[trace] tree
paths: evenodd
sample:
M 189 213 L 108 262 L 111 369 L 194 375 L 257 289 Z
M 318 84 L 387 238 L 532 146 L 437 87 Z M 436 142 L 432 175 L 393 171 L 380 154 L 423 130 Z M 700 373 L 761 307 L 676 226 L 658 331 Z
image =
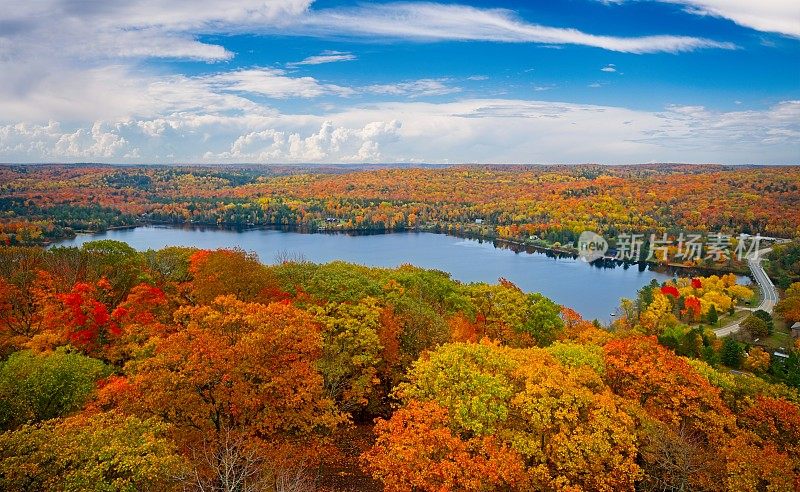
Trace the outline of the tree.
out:
M 86 279 L 91 282 L 103 277 L 107 281 L 109 286 L 107 292 L 112 304 L 115 304 L 125 297 L 131 288 L 144 280 L 143 273 L 143 256 L 125 242 L 110 240 L 98 240 L 84 243 L 81 249 L 89 254 L 91 277 Z
M 775 311 L 783 317 L 789 324 L 800 321 L 800 282 L 794 282 L 785 292 L 785 296 L 775 305 Z
M 493 339 L 500 340 L 507 344 L 518 347 L 545 346 L 553 342 L 563 330 L 564 324 L 561 314 L 561 307 L 539 293 L 526 294 L 511 282 L 505 281 L 497 285 L 476 284 L 469 287 L 467 291 L 476 312 L 476 320 L 482 327 L 483 334 Z
M 394 394 L 410 409 L 419 404 L 431 404 L 446 411 L 438 417 L 444 419 L 451 435 L 458 436 L 463 444 L 493 437 L 522 457 L 529 482 L 528 489 L 581 488 L 592 490 L 632 489 L 639 470 L 635 462 L 635 447 L 632 420 L 620 407 L 593 367 L 599 362 L 589 353 L 583 353 L 561 346 L 553 349 L 571 365 L 566 367 L 542 348 L 514 349 L 490 343 L 472 344 L 455 343 L 442 346 L 414 364 L 408 375 L 408 382 L 400 385 Z M 417 442 L 430 443 L 434 437 L 394 437 L 387 434 L 405 427 L 397 412 L 381 430 L 377 443 L 388 441 L 393 445 L 373 448 L 369 455 L 390 469 L 395 459 L 392 453 L 407 449 L 415 455 L 413 476 L 438 466 L 438 457 L 446 455 L 447 450 L 424 445 L 419 451 L 413 450 Z M 399 457 L 396 464 L 401 467 L 404 458 Z M 434 489 L 434 484 L 421 488 Z
M 758 394 L 754 399 L 749 400 L 752 404 L 737 416 L 741 427 L 756 433 L 760 437 L 774 444 L 780 452 L 786 453 L 798 460 L 798 464 L 800 468 L 800 405 L 793 403 L 781 398 L 775 398 Z
M 286 299 L 285 294 L 280 294 L 278 299 L 269 298 L 268 294 L 275 290 L 275 281 L 267 268 L 259 262 L 258 257 L 254 254 L 235 249 L 228 250 L 222 249 L 216 251 L 200 250 L 195 252 L 189 259 L 189 273 L 192 277 L 191 288 L 191 295 L 197 303 L 205 304 L 210 303 L 220 295 L 233 295 L 244 301 L 255 301 L 266 302 Z
M 674 428 L 659 422 L 645 420 L 638 430 L 640 441 L 639 453 L 643 468 L 642 490 L 664 490 L 683 491 L 695 488 L 709 490 L 710 483 L 703 483 L 708 479 L 724 475 L 723 465 L 714 454 L 708 450 L 701 435 L 691 431 L 685 426 Z
M 156 287 L 143 283 L 132 288 L 123 302 L 118 305 L 111 313 L 111 318 L 118 328 L 118 333 L 106 347 L 104 353 L 107 359 L 121 366 L 127 361 L 135 357 L 136 353 L 148 344 L 155 337 L 166 335 L 172 330 L 172 310 L 174 309 L 163 290 Z
M 326 396 L 317 363 L 323 351 L 320 329 L 309 314 L 286 303 L 259 304 L 242 302 L 231 296 L 218 297 L 210 306 L 183 307 L 174 316 L 183 326 L 179 331 L 155 341 L 155 354 L 131 365 L 130 389 L 121 401 L 124 409 L 143 417 L 160 416 L 175 427 L 179 442 L 196 447 L 204 437 L 220 436 L 227 429 L 250 436 L 268 447 L 270 452 L 278 452 L 283 444 L 321 436 L 345 420 Z M 306 443 L 309 453 L 314 448 Z
M 538 293 L 534 293 L 526 295 L 525 310 L 525 321 L 520 329 L 534 338 L 537 346 L 543 347 L 551 344 L 558 336 L 565 326 L 560 316 L 561 310 L 561 306 L 544 296 Z
M 109 307 L 111 304 L 112 286 L 104 277 L 95 283 L 77 282 L 68 293 L 56 295 L 45 309 L 46 321 L 45 323 L 49 330 L 90 355 L 99 355 L 112 338 L 121 333 L 118 324 L 111 316 Z
M 740 327 L 748 332 L 751 338 L 756 338 L 768 336 L 770 332 L 769 327 L 766 321 L 760 317 L 753 315 L 751 315 L 741 322 Z
M 564 367 L 589 367 L 601 376 L 605 371 L 602 346 L 586 344 L 577 344 L 557 342 L 546 348 L 546 351 L 561 363 Z
M 351 412 L 365 406 L 373 395 L 373 389 L 379 382 L 377 375 L 377 367 L 381 362 L 381 347 L 378 333 L 380 329 L 382 311 L 374 298 L 366 298 L 357 304 L 331 303 L 315 310 L 317 321 L 322 325 L 323 354 L 318 363 L 318 367 L 324 379 L 326 392 L 331 399 L 336 401 L 342 411 Z
M 701 309 L 701 304 L 699 299 L 692 295 L 685 298 L 684 304 L 684 308 L 681 312 L 681 314 L 687 317 L 690 322 L 695 322 L 700 319 Z
M 663 327 L 666 319 L 671 316 L 672 306 L 669 296 L 673 296 L 672 290 L 677 294 L 677 289 L 673 286 L 662 287 L 661 291 L 654 293 L 653 300 L 648 307 L 639 317 L 640 324 L 646 334 L 657 334 Z M 664 289 L 668 290 L 669 294 L 665 296 Z M 677 298 L 679 296 L 673 295 Z
M 363 464 L 373 477 L 383 482 L 385 490 L 389 492 L 453 490 L 477 491 L 525 485 L 526 477 L 522 456 L 490 436 L 478 436 L 465 439 L 451 429 L 447 409 L 432 402 L 420 402 L 412 401 L 404 408 L 397 410 L 389 421 L 381 420 L 376 423 L 375 431 L 378 437 L 373 447 L 362 456 Z
M 641 288 L 637 293 L 637 305 L 640 313 L 644 311 L 649 305 L 653 300 L 653 292 L 658 289 L 659 289 L 659 285 L 657 279 L 652 279 L 650 283 Z
M 43 318 L 42 307 L 49 290 L 47 280 L 40 274 L 45 253 L 38 248 L 12 248 L 0 248 L 2 271 L 0 278 L 0 354 L 5 355 L 11 351 L 20 349 L 41 330 Z
M 690 366 L 687 361 L 661 346 L 654 337 L 629 337 L 608 342 L 604 348 L 606 373 L 604 379 L 615 393 L 638 403 L 648 415 L 676 429 L 684 424 L 687 432 L 697 433 L 709 442 L 719 442 L 734 426 L 731 413 L 720 398 L 719 390 L 711 385 Z
M 169 428 L 155 419 L 144 420 L 114 412 L 86 416 L 82 414 L 65 419 L 55 419 L 34 425 L 27 425 L 0 435 L 0 489 L 7 491 L 49 490 L 78 490 L 103 492 L 113 490 L 142 491 L 180 490 L 179 481 L 186 470 L 185 462 L 177 453 L 174 445 L 165 437 Z
M 66 415 L 81 408 L 93 392 L 97 381 L 108 374 L 108 368 L 101 361 L 62 349 L 52 353 L 38 355 L 28 351 L 15 352 L 4 362 L 0 363 L 0 429 L 12 429 L 29 422 L 36 422 Z
M 752 347 L 744 361 L 744 368 L 755 373 L 765 373 L 769 368 L 771 359 L 770 354 L 766 352 L 760 347 Z
M 736 369 L 741 368 L 744 360 L 744 345 L 729 337 L 724 339 L 721 355 L 721 362 L 727 366 Z
M 710 325 L 715 326 L 718 322 L 718 315 L 717 310 L 715 304 L 711 304 L 706 315 L 706 320 Z
M 756 436 L 749 432 L 742 432 L 732 440 L 723 450 L 725 456 L 727 473 L 723 485 L 725 490 L 772 491 L 796 490 L 800 482 L 800 475 L 790 457 L 776 449 L 775 445 L 769 442 L 760 442 Z
M 767 323 L 768 331 L 770 335 L 774 328 L 774 323 L 772 315 L 766 311 L 760 309 L 753 312 L 753 316 L 757 317 L 761 319 Z

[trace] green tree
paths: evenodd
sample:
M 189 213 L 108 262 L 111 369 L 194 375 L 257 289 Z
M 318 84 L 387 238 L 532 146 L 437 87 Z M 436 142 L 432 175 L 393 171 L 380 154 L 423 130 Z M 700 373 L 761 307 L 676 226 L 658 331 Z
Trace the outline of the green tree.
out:
M 554 342 L 560 332 L 564 327 L 563 321 L 560 316 L 561 310 L 560 306 L 548 298 L 538 293 L 528 294 L 526 299 L 525 314 L 526 319 L 522 327 L 522 331 L 529 334 L 535 339 L 538 346 L 547 346 Z
M 729 337 L 725 338 L 721 352 L 721 362 L 727 366 L 736 369 L 741 368 L 743 363 L 745 350 L 744 349 L 744 345 Z
M 714 304 L 711 304 L 707 314 L 706 317 L 707 322 L 713 326 L 717 325 L 718 319 L 718 313 Z
M 656 279 L 652 279 L 650 283 L 641 288 L 637 293 L 637 304 L 639 312 L 644 312 L 653 300 L 653 292 L 659 288 L 659 284 Z
M 765 320 L 753 314 L 749 316 L 741 322 L 741 328 L 745 330 L 754 338 L 763 337 L 769 335 L 770 331 L 769 326 Z
M 761 319 L 766 322 L 768 329 L 768 334 L 772 334 L 774 327 L 774 323 L 772 315 L 766 311 L 760 309 L 753 312 L 753 316 Z
M 37 355 L 28 350 L 14 353 L 0 367 L 0 428 L 5 429 L 13 428 L 28 422 L 35 422 L 63 416 L 70 412 L 80 409 L 94 390 L 96 381 L 109 373 L 107 366 L 101 361 L 75 353 L 69 353 L 64 348 L 50 354 Z

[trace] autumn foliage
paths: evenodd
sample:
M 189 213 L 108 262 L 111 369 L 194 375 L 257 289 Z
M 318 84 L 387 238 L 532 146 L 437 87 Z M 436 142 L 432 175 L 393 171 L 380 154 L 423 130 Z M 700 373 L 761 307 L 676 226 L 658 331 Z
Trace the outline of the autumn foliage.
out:
M 479 234 L 489 237 L 524 240 L 535 234 L 551 244 L 573 242 L 583 230 L 662 233 L 668 230 L 719 231 L 737 236 L 740 232 L 782 237 L 796 237 L 800 228 L 797 167 L 728 168 L 720 166 L 651 165 L 643 166 L 455 166 L 446 168 L 350 169 L 315 167 L 174 168 L 52 165 L 27 168 L 0 167 L 0 178 L 9 212 L 0 223 L 0 244 L 37 244 L 46 239 L 67 236 L 78 230 L 95 230 L 142 223 L 142 219 L 171 223 L 237 226 L 267 225 L 300 227 L 305 229 L 392 230 L 431 228 L 446 232 Z M 482 224 L 475 224 L 475 218 L 486 219 Z
M 334 475 L 392 491 L 509 490 L 618 491 L 670 487 L 676 490 L 789 490 L 799 477 L 800 397 L 795 389 L 754 377 L 740 377 L 699 360 L 678 356 L 678 350 L 705 350 L 703 333 L 691 333 L 676 350 L 663 342 L 678 319 L 704 316 L 709 304 L 731 302 L 749 294 L 728 277 L 684 279 L 652 287 L 641 315 L 630 306 L 630 325 L 611 332 L 538 294 L 525 293 L 510 282 L 461 284 L 444 273 L 405 265 L 389 270 L 335 262 L 322 265 L 289 259 L 267 267 L 245 251 L 172 248 L 140 253 L 110 240 L 80 248 L 0 248 L 0 340 L 4 356 L 0 366 L 0 487 L 4 490 L 278 490 L 290 483 L 304 490 L 319 482 L 326 486 L 346 453 L 351 467 Z M 750 348 L 750 370 L 764 374 L 764 354 Z M 368 437 L 359 446 L 346 440 L 354 429 Z

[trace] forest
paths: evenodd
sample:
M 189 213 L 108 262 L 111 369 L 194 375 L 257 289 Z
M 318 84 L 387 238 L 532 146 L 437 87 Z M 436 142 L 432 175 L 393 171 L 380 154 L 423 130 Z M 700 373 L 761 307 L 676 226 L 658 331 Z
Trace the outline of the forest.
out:
M 777 360 L 744 338 L 719 340 L 709 328 L 727 311 L 752 299 L 755 293 L 730 275 L 689 278 L 646 285 L 635 299 L 621 300 L 620 315 L 610 326 L 600 326 L 536 293 L 525 293 L 504 278 L 493 284 L 456 282 L 443 272 L 409 266 L 383 270 L 339 262 L 316 264 L 292 258 L 270 266 L 245 251 L 172 248 L 137 252 L 124 243 L 102 240 L 75 247 L 5 246 L 0 252 L 0 489 L 11 491 L 58 490 L 133 490 L 310 491 L 314 490 L 463 491 L 513 490 L 594 491 L 647 490 L 782 491 L 800 488 L 800 344 L 790 347 L 787 360 Z M 777 312 L 786 320 L 799 320 L 800 282 L 791 285 Z M 754 312 L 745 332 L 756 337 L 779 320 Z
M 524 166 L 384 167 L 331 166 L 237 167 L 58 165 L 0 166 L 0 242 L 15 245 L 39 245 L 83 231 L 96 231 L 149 223 L 220 226 L 242 228 L 265 226 L 295 227 L 302 230 L 377 231 L 423 230 L 506 240 L 556 249 L 570 248 L 585 229 L 605 235 L 614 247 L 616 235 L 638 233 L 676 239 L 680 233 L 713 234 L 730 234 L 733 244 L 741 233 L 792 239 L 800 235 L 800 167 L 745 167 L 666 165 L 629 166 Z M 747 270 L 732 254 L 727 258 L 670 260 L 692 266 L 719 267 L 733 271 Z
M 673 265 L 700 267 L 672 280 L 644 285 L 634 298 L 621 300 L 612 323 L 601 326 L 537 293 L 527 293 L 502 277 L 492 284 L 458 282 L 445 272 L 405 265 L 387 270 L 340 262 L 318 264 L 286 255 L 270 266 L 249 251 L 174 247 L 143 252 L 112 240 L 89 241 L 80 247 L 58 246 L 57 241 L 81 233 L 151 224 L 362 232 L 427 231 L 481 237 L 570 252 L 582 231 L 601 232 L 616 249 L 615 235 L 633 233 L 674 239 L 685 234 L 729 234 L 731 249 L 743 246 L 742 233 L 791 239 L 800 236 L 800 168 L 657 165 L 632 166 L 188 167 L 86 165 L 0 166 L 0 490 L 197 491 L 574 491 L 651 490 L 780 491 L 800 488 L 800 344 L 787 336 L 789 326 L 800 320 L 800 241 L 772 241 L 764 265 L 782 292 L 773 314 L 756 308 L 760 293 L 727 272 L 747 272 L 747 263 L 732 256 L 662 260 Z M 713 329 L 738 319 L 742 329 L 730 336 L 719 338 Z

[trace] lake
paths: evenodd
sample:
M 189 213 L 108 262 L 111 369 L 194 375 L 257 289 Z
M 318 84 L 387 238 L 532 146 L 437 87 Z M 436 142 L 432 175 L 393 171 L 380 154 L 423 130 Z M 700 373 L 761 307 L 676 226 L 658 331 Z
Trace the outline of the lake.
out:
M 576 310 L 586 318 L 608 322 L 622 297 L 635 297 L 637 290 L 654 279 L 660 282 L 669 279 L 671 275 L 629 265 L 612 268 L 597 267 L 572 258 L 560 258 L 540 252 L 516 252 L 506 247 L 496 247 L 493 242 L 460 238 L 442 234 L 415 232 L 363 235 L 350 235 L 342 233 L 323 233 L 311 234 L 289 231 L 262 229 L 240 231 L 214 228 L 192 228 L 161 226 L 145 226 L 131 229 L 113 230 L 96 234 L 80 234 L 76 238 L 59 242 L 58 246 L 79 246 L 86 242 L 101 239 L 124 241 L 137 250 L 158 249 L 168 246 L 188 246 L 206 249 L 238 247 L 248 251 L 255 251 L 263 263 L 275 263 L 281 255 L 301 256 L 307 260 L 320 263 L 339 260 L 371 266 L 392 267 L 407 264 L 449 272 L 454 279 L 464 282 L 483 282 L 494 283 L 502 276 L 528 292 L 539 292 L 559 303 Z

